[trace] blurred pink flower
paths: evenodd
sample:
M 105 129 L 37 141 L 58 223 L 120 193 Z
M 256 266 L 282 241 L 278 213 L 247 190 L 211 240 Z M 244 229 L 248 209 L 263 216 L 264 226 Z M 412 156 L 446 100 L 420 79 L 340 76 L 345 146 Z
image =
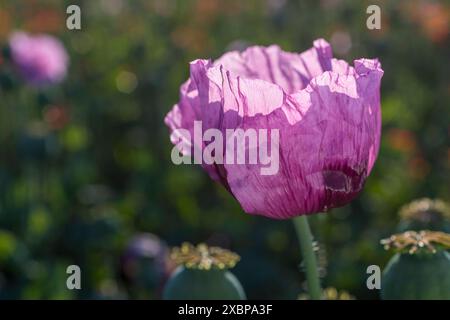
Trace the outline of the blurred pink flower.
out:
M 66 74 L 69 60 L 68 56 L 63 45 L 59 40 L 52 36 L 43 34 L 32 36 L 22 32 L 14 32 L 10 38 L 9 44 L 11 52 L 11 56 L 13 61 L 26 81 L 33 85 L 38 86 L 49 84 L 57 83 L 63 80 Z
M 141 233 L 134 236 L 129 242 L 120 259 L 120 272 L 121 276 L 127 285 L 143 287 L 158 294 L 167 278 L 176 267 L 171 259 L 169 258 L 170 254 L 169 249 L 165 241 L 150 233 Z
M 240 203 L 245 212 L 280 219 L 318 212 L 347 204 L 359 193 L 374 164 L 378 153 L 381 131 L 380 86 L 383 71 L 377 59 L 358 59 L 352 67 L 344 61 L 333 58 L 330 45 L 323 39 L 315 40 L 314 47 L 300 54 L 284 52 L 277 46 L 262 47 L 254 46 L 241 53 L 235 51 L 227 53 L 214 62 L 207 60 L 196 60 L 190 63 L 190 77 L 180 88 L 180 100 L 166 116 L 165 121 L 172 133 L 178 129 L 185 129 L 192 134 L 194 121 L 202 121 L 203 129 L 216 128 L 223 132 L 227 129 L 279 129 L 279 170 L 275 175 L 260 175 L 260 164 L 224 164 L 202 165 L 212 178 L 225 186 Z M 172 134 L 172 142 L 176 143 L 182 137 Z M 179 150 L 189 155 L 190 150 Z

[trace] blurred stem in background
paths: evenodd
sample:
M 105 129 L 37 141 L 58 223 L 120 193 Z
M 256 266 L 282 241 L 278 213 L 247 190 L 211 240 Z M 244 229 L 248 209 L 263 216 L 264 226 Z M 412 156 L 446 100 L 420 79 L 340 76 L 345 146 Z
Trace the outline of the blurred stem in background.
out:
M 303 259 L 303 263 L 307 281 L 309 296 L 311 300 L 320 300 L 322 295 L 321 296 L 321 291 L 319 275 L 317 261 L 313 246 L 313 238 L 306 214 L 295 218 L 293 220 L 295 227 L 300 246 Z

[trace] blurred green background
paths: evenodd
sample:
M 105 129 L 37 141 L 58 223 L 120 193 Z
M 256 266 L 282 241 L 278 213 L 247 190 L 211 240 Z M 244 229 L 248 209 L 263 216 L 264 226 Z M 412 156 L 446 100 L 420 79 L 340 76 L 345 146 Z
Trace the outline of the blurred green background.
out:
M 379 240 L 395 232 L 399 206 L 418 197 L 439 197 L 449 201 L 450 190 L 449 25 L 449 1 L 346 1 L 342 0 L 300 1 L 274 0 L 147 0 L 137 1 L 111 0 L 77 1 L 82 10 L 82 31 L 68 31 L 65 25 L 66 7 L 74 1 L 24 1 L 2 0 L 0 4 L 0 47 L 5 48 L 12 30 L 52 34 L 62 40 L 70 56 L 69 74 L 62 84 L 38 90 L 27 86 L 0 57 L 0 298 L 53 299 L 93 298 L 158 298 L 164 277 L 171 267 L 166 261 L 165 250 L 184 241 L 208 243 L 232 249 L 243 258 L 234 270 L 251 299 L 294 299 L 305 290 L 299 250 L 292 223 L 247 215 L 224 189 L 212 181 L 198 166 L 174 166 L 170 159 L 171 143 L 162 119 L 178 99 L 178 87 L 188 78 L 188 62 L 197 58 L 217 58 L 227 50 L 244 48 L 252 44 L 278 44 L 285 50 L 298 52 L 310 48 L 314 39 L 322 37 L 332 44 L 335 56 L 350 61 L 360 57 L 379 58 L 385 71 L 382 83 L 383 134 L 379 157 L 362 193 L 351 205 L 312 217 L 314 233 L 318 242 L 323 285 L 348 291 L 358 299 L 378 299 L 378 292 L 366 289 L 366 267 L 373 264 L 384 266 L 390 255 L 379 244 Z M 82 291 L 66 289 L 66 267 L 71 264 L 80 265 L 82 272 Z M 368 30 L 366 9 L 371 3 L 381 6 L 382 30 Z M 145 232 L 157 235 L 162 243 L 147 237 L 147 241 L 158 248 L 133 249 L 134 237 Z

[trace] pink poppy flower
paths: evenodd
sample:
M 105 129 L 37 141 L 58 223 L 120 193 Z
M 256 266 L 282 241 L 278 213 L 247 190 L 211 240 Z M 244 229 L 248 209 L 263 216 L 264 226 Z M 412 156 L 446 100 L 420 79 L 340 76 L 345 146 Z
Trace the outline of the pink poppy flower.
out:
M 221 183 L 240 203 L 245 212 L 280 219 L 319 212 L 347 204 L 359 193 L 377 158 L 381 132 L 380 85 L 383 71 L 377 59 L 357 59 L 352 67 L 344 61 L 333 58 L 331 46 L 323 39 L 315 40 L 312 48 L 300 54 L 285 52 L 275 45 L 267 47 L 253 46 L 242 52 L 228 52 L 214 62 L 210 60 L 196 60 L 190 63 L 190 77 L 180 88 L 180 100 L 166 116 L 165 123 L 170 128 L 172 141 L 184 155 L 193 154 L 197 150 L 204 151 L 213 140 L 190 140 L 195 134 L 195 123 L 201 122 L 203 130 L 216 129 L 225 134 L 230 129 L 278 131 L 279 140 L 266 143 L 276 146 L 278 164 L 274 174 L 263 174 L 261 170 L 268 163 L 230 163 L 202 162 L 203 167 L 213 179 Z M 247 140 L 244 144 L 247 152 L 253 151 Z M 222 158 L 226 159 L 230 149 L 224 148 Z M 233 136 L 227 136 L 221 144 L 226 145 Z
M 39 86 L 57 83 L 63 80 L 66 74 L 69 60 L 69 58 L 63 45 L 59 40 L 49 35 L 38 35 L 32 36 L 22 32 L 17 32 L 12 34 L 9 43 L 12 59 L 25 80 L 32 85 Z

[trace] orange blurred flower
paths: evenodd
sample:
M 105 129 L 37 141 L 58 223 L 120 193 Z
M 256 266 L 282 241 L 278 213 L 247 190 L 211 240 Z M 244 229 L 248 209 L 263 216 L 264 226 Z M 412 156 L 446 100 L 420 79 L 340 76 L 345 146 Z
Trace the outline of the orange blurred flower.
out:
M 69 116 L 67 108 L 60 106 L 51 106 L 44 111 L 44 117 L 45 121 L 51 129 L 56 130 L 62 129 L 69 121 Z
M 195 27 L 191 26 L 187 26 L 183 25 L 185 26 L 180 26 L 171 33 L 171 38 L 175 45 L 181 48 L 188 50 L 193 53 L 199 53 L 204 52 L 209 45 L 209 40 L 205 31 L 200 28 Z
M 449 35 L 450 21 L 450 10 L 449 6 L 436 2 L 414 1 L 406 3 L 406 9 L 411 19 L 419 25 L 425 34 L 432 42 L 439 43 L 446 41 Z
M 196 2 L 195 9 L 195 13 L 197 13 L 193 16 L 195 17 L 197 21 L 208 22 L 214 21 L 218 14 L 220 10 L 220 2 L 217 0 L 197 0 Z
M 421 180 L 425 178 L 430 171 L 430 166 L 428 162 L 422 157 L 420 156 L 416 156 L 409 160 L 408 167 L 409 165 L 409 173 L 412 178 L 417 180 Z
M 35 33 L 54 33 L 59 31 L 65 28 L 65 20 L 64 20 L 61 12 L 66 12 L 64 11 L 58 11 L 51 9 L 44 9 L 36 12 L 32 11 L 28 13 L 27 21 L 25 24 L 25 29 Z
M 408 130 L 396 128 L 388 130 L 387 137 L 387 142 L 391 148 L 404 153 L 410 154 L 416 151 L 417 147 L 416 140 L 412 132 Z
M 10 32 L 11 30 L 11 26 L 10 15 L 8 11 L 0 9 L 0 39 L 5 38 L 7 38 L 7 36 Z

